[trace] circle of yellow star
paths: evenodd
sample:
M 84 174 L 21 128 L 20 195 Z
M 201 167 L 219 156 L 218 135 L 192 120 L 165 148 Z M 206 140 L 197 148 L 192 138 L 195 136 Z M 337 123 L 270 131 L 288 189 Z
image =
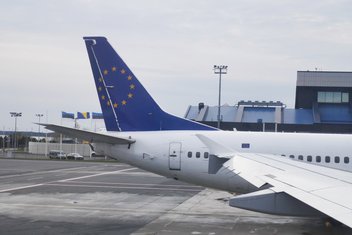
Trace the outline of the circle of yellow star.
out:
M 125 74 L 126 71 L 123 69 L 121 71 L 122 74 Z
M 118 106 L 119 105 L 115 102 L 113 105 L 114 108 L 117 108 Z
M 103 74 L 104 72 L 104 75 L 106 75 L 108 74 L 108 70 L 104 70 Z
M 112 70 L 113 72 L 117 70 L 118 69 L 114 66 L 113 68 L 112 66 Z
M 132 98 L 133 96 L 132 92 L 131 94 L 130 92 L 128 95 L 128 98 Z
M 133 85 L 132 83 L 129 87 L 131 88 L 129 89 L 134 89 L 135 87 L 134 83 Z
M 132 76 L 130 74 L 127 78 L 128 80 L 132 80 Z
M 110 106 L 110 101 L 107 101 L 107 105 Z
M 100 82 L 104 81 L 103 80 L 100 76 L 98 80 L 100 81 L 98 82 Z
M 105 96 L 104 95 L 101 97 L 103 101 L 104 99 L 105 101 Z
M 102 87 L 98 87 L 98 90 L 101 91 L 102 89 Z
M 122 105 L 126 105 L 127 101 L 124 100 L 120 103 L 122 103 Z

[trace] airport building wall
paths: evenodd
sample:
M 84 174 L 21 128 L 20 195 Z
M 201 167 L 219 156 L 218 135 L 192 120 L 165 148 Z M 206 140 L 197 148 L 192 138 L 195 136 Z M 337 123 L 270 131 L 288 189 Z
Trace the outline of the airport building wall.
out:
M 316 103 L 345 104 L 351 104 L 352 82 L 352 72 L 323 71 L 297 71 L 296 93 L 295 108 L 298 109 L 302 108 L 305 109 L 312 109 Z
M 240 101 L 234 105 L 224 105 L 220 107 L 221 115 L 220 128 L 225 130 L 254 131 L 300 132 L 319 133 L 352 133 L 352 72 L 320 71 L 298 71 L 297 76 L 295 104 L 295 108 L 287 108 L 286 105 L 279 101 Z M 217 127 L 218 106 L 208 106 L 202 102 L 197 106 L 189 106 L 185 114 L 185 118 L 200 122 L 212 126 Z

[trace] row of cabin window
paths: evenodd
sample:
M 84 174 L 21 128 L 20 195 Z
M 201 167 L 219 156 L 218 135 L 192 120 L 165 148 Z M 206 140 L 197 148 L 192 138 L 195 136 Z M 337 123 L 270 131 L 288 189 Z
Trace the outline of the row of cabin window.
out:
M 329 156 L 325 156 L 325 163 L 330 163 L 331 161 L 331 157 Z M 319 164 L 322 160 L 321 156 L 317 156 L 316 155 L 315 160 Z M 340 158 L 339 156 L 335 156 L 334 158 L 334 162 L 336 163 L 340 163 Z M 351 161 L 350 160 L 349 157 L 344 157 L 344 163 L 347 164 Z M 307 161 L 310 162 L 314 161 L 313 160 L 313 157 L 310 155 L 307 156 Z M 203 156 L 206 160 L 209 156 L 209 154 L 208 152 L 204 152 Z M 200 152 L 196 152 L 195 155 L 196 158 L 200 158 L 201 157 L 201 153 Z M 299 155 L 298 158 L 298 160 L 304 160 L 304 156 L 303 155 Z M 188 152 L 188 158 L 192 158 L 193 153 L 192 152 Z M 289 157 L 294 159 L 296 157 L 293 155 L 289 155 Z M 283 154 L 282 156 L 287 156 Z
M 325 163 L 330 163 L 331 161 L 331 157 L 329 156 L 325 156 Z M 319 163 L 322 161 L 322 157 L 320 156 L 316 156 L 315 159 L 316 162 Z M 339 156 L 335 156 L 334 158 L 334 162 L 336 163 L 340 163 L 340 158 Z M 350 160 L 349 157 L 344 157 L 344 163 L 347 164 L 351 161 Z M 312 162 L 313 160 L 313 158 L 310 154 L 309 156 L 308 154 L 307 159 L 308 162 Z M 298 158 L 298 160 L 304 160 L 304 156 L 303 155 L 299 155 Z M 289 155 L 289 157 L 294 159 L 296 157 L 293 155 Z M 283 154 L 282 156 L 287 156 Z
M 204 152 L 203 156 L 206 160 L 209 156 L 209 153 L 208 152 Z M 201 153 L 200 152 L 196 152 L 195 155 L 196 158 L 200 158 L 201 157 Z M 189 151 L 187 155 L 189 157 L 187 158 L 192 158 L 193 153 Z

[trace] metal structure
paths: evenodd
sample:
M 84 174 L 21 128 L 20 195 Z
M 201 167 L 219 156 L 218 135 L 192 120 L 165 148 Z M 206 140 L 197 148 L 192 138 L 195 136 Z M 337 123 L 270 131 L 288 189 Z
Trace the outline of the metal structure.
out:
M 17 117 L 21 117 L 22 115 L 22 113 L 20 112 L 10 112 L 11 117 L 14 117 L 15 119 L 15 124 L 14 135 L 13 148 L 16 149 L 17 147 L 17 132 L 16 134 L 17 130 Z
M 40 113 L 34 115 L 37 117 L 38 117 L 38 124 L 39 122 L 38 129 L 38 140 L 39 138 L 40 132 L 40 128 L 41 124 L 40 126 L 41 121 L 40 123 L 41 117 L 43 117 L 43 114 L 38 114 Z
M 213 69 L 215 74 L 219 74 L 219 90 L 218 107 L 217 125 L 217 129 L 218 127 L 220 130 L 221 113 L 221 75 L 223 74 L 227 74 L 227 67 L 229 66 L 221 65 L 214 65 Z

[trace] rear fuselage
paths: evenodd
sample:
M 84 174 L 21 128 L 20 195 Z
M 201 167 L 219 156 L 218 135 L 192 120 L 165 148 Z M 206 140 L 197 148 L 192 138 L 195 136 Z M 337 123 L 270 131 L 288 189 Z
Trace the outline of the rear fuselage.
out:
M 208 148 L 200 141 L 196 135 L 198 133 L 208 137 L 218 143 L 236 152 L 267 153 L 289 158 L 293 160 L 304 161 L 311 164 L 317 164 L 325 166 L 344 170 L 351 171 L 351 152 L 348 147 L 352 142 L 352 136 L 348 135 L 326 134 L 271 133 L 253 132 L 221 131 L 155 131 L 151 132 L 132 132 L 114 133 L 114 135 L 121 137 L 132 137 L 137 142 L 129 146 L 123 145 L 95 144 L 96 151 L 111 157 L 146 170 L 168 177 L 170 177 L 194 184 L 234 192 L 247 193 L 258 189 L 232 172 L 222 167 L 216 174 L 209 174 L 209 155 L 214 153 L 210 153 Z

